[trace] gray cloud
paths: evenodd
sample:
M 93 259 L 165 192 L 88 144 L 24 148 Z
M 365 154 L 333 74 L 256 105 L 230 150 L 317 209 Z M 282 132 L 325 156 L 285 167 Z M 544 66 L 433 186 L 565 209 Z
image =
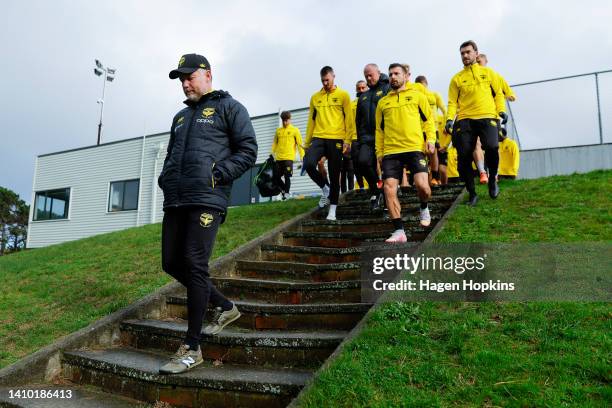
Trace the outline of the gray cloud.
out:
M 349 1 L 332 3 L 321 1 L 285 2 L 137 1 L 80 2 L 66 1 L 11 2 L 4 5 L 0 30 L 2 58 L 0 65 L 0 118 L 3 126 L 0 135 L 0 185 L 13 189 L 29 202 L 35 155 L 95 144 L 99 111 L 96 102 L 102 92 L 100 78 L 93 76 L 93 59 L 98 58 L 117 69 L 117 79 L 107 87 L 103 141 L 110 141 L 168 130 L 169 121 L 183 99 L 178 82 L 169 80 L 167 74 L 183 52 L 205 53 L 212 62 L 216 88 L 227 89 L 255 115 L 305 106 L 310 95 L 319 88 L 318 69 L 327 63 L 335 68 L 338 84 L 353 93 L 353 86 L 366 62 L 376 62 L 382 68 L 395 61 L 411 63 L 413 75 L 427 74 L 431 87 L 445 96 L 449 78 L 461 68 L 457 47 L 462 40 L 473 38 L 489 56 L 491 64 L 512 83 L 612 68 L 612 54 L 603 51 L 612 48 L 612 33 L 608 27 L 612 11 L 605 1 L 580 2 L 514 1 L 479 1 L 414 3 Z M 601 99 L 610 100 L 607 90 Z

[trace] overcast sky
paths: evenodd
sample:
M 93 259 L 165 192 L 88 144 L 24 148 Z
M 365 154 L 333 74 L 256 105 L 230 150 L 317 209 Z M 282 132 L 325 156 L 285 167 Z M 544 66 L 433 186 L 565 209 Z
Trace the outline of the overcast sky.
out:
M 489 57 L 490 66 L 503 74 L 510 84 L 612 68 L 612 7 L 608 1 L 434 1 L 412 2 L 384 1 L 171 1 L 53 1 L 3 2 L 0 17 L 0 185 L 11 189 L 30 202 L 34 161 L 37 155 L 95 144 L 102 82 L 93 72 L 95 58 L 118 70 L 116 80 L 106 87 L 103 142 L 168 131 L 172 115 L 180 108 L 183 97 L 178 81 L 168 80 L 168 71 L 175 68 L 182 53 L 195 52 L 205 55 L 211 62 L 215 89 L 225 89 L 246 106 L 252 116 L 306 106 L 311 94 L 320 88 L 318 72 L 322 65 L 334 66 L 338 85 L 354 94 L 354 83 L 362 77 L 363 64 L 376 61 L 383 69 L 391 62 L 409 62 L 413 75 L 426 74 L 431 88 L 446 96 L 449 78 L 462 68 L 457 46 L 463 41 L 472 38 Z M 537 117 L 538 107 L 522 104 L 520 91 L 515 107 Z M 545 120 L 567 123 L 575 119 L 563 113 Z M 565 89 L 566 105 L 571 105 L 573 89 Z M 605 91 L 602 100 L 612 108 L 612 97 Z M 612 89 L 612 74 L 603 80 Z M 576 134 L 576 145 L 585 136 Z M 588 94 L 594 92 L 587 82 Z

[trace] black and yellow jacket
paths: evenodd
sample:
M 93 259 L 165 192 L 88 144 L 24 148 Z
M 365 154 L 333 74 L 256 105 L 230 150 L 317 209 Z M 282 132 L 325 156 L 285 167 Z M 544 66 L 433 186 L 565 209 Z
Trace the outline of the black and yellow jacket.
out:
M 310 100 L 308 121 L 307 125 L 306 138 L 304 146 L 309 147 L 313 137 L 327 139 L 341 139 L 346 143 L 351 143 L 354 132 L 354 118 L 352 112 L 350 96 L 347 92 L 336 86 L 330 93 L 326 92 L 323 88 L 312 96 Z
M 427 141 L 433 145 L 436 139 L 435 132 L 435 126 L 430 107 L 426 97 L 414 84 L 406 84 L 406 89 L 399 91 L 391 91 L 378 102 L 376 113 L 376 133 L 375 144 L 376 156 L 379 158 L 387 155 L 406 152 L 423 151 L 425 147 L 423 133 L 425 133 Z
M 498 74 L 490 68 L 481 66 L 476 63 L 465 67 L 451 79 L 448 94 L 448 103 L 447 120 L 455 120 L 455 115 L 457 120 L 468 119 L 497 119 L 500 112 L 505 112 L 505 101 L 501 85 Z
M 380 74 L 380 78 L 376 84 L 360 95 L 358 99 L 356 115 L 356 128 L 357 138 L 360 143 L 366 143 L 371 144 L 375 142 L 376 122 L 375 117 L 377 104 L 391 89 L 388 76 L 385 74 Z
M 299 151 L 300 159 L 303 159 L 304 154 L 304 150 L 302 146 L 302 139 L 301 134 L 298 128 L 290 124 L 286 127 L 281 127 L 277 129 L 273 140 L 271 151 L 276 161 L 284 161 L 286 160 L 295 161 L 296 149 Z

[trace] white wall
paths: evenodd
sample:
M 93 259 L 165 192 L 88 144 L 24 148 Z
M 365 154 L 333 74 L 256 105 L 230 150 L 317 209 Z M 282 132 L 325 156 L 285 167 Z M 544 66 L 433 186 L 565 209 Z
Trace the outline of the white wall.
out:
M 163 217 L 163 193 L 157 186 L 157 178 L 162 169 L 169 137 L 169 133 L 154 135 L 39 156 L 36 161 L 27 248 L 41 247 L 154 222 L 161 222 Z M 35 210 L 34 192 L 50 190 L 70 187 L 71 193 L 68 219 L 35 221 L 31 220 Z M 110 181 L 140 179 L 139 210 L 107 213 Z M 279 124 L 278 115 L 274 114 L 253 118 L 259 148 L 258 153 L 257 164 L 264 162 L 269 156 L 275 131 Z M 292 193 L 309 193 L 319 191 L 318 187 L 306 176 L 299 176 L 298 160 L 294 164 L 294 176 L 292 180 Z M 293 122 L 305 137 L 308 109 L 300 109 L 293 112 Z M 162 147 L 162 152 L 156 162 L 160 143 Z

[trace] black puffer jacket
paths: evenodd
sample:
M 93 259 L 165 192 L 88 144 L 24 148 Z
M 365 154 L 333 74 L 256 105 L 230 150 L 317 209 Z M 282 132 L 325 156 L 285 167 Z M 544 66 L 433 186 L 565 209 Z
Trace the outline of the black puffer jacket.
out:
M 233 180 L 239 177 L 255 163 L 257 152 L 257 144 L 254 130 L 248 113 L 245 107 L 231 97 L 229 93 L 220 90 L 207 93 L 197 103 L 185 101 L 188 106 L 175 115 L 172 123 L 171 134 L 163 169 L 158 179 L 158 184 L 164 193 L 164 209 L 194 205 L 211 207 L 224 212 L 227 208 Z
M 374 143 L 375 139 L 375 127 L 376 129 L 375 116 L 376 108 L 379 100 L 389 92 L 390 88 L 388 75 L 382 73 L 376 85 L 371 88 L 367 91 L 361 94 L 358 100 L 356 111 L 356 122 L 357 140 L 362 143 Z

